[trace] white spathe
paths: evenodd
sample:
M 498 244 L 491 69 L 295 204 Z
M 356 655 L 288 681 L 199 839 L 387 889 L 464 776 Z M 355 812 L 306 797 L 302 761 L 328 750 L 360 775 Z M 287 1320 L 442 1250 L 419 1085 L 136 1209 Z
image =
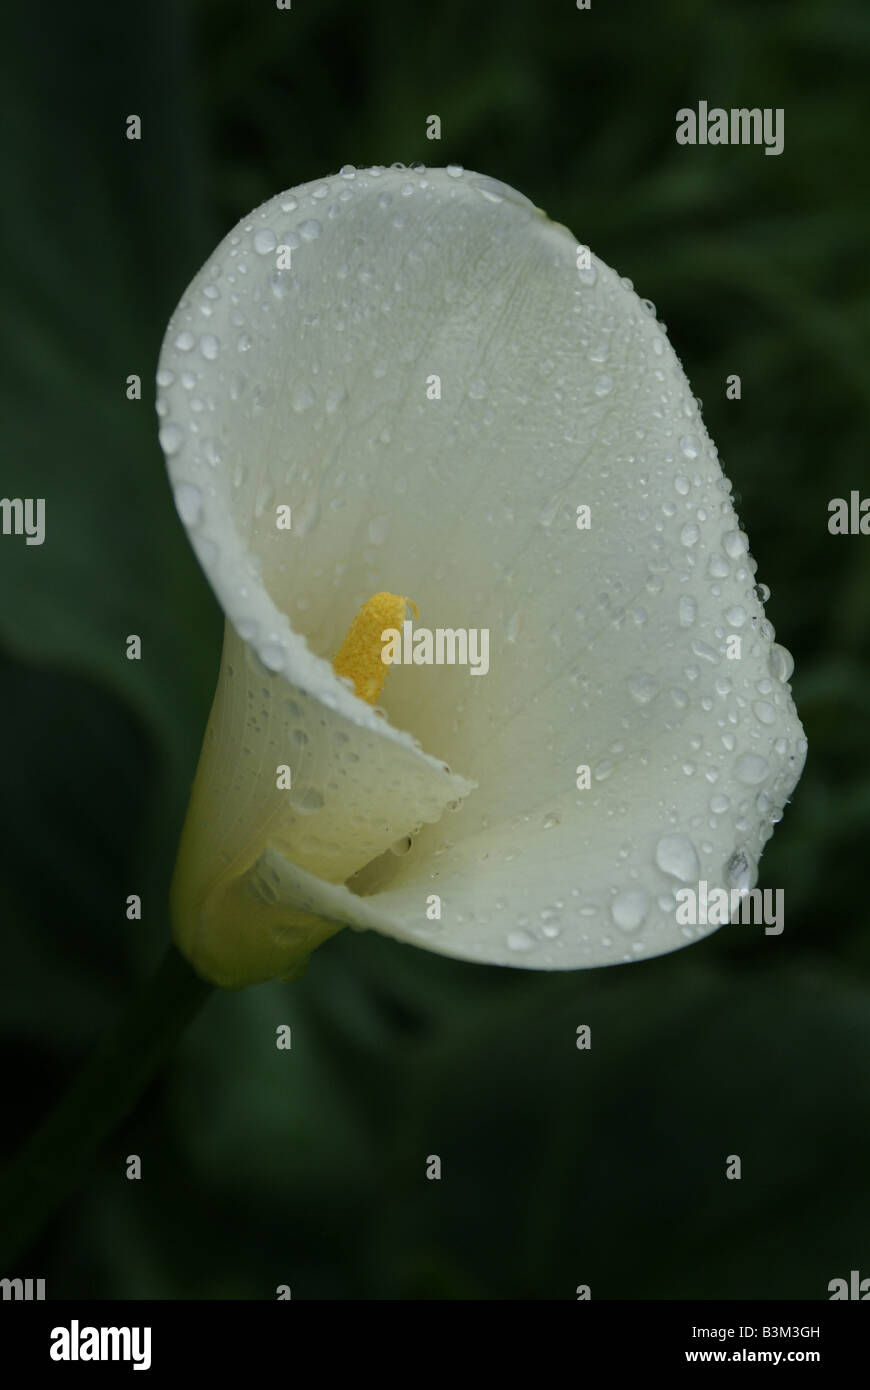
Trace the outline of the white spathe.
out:
M 791 658 L 773 640 L 726 482 L 681 366 L 652 310 L 601 260 L 578 269 L 578 240 L 509 187 L 467 171 L 353 168 L 280 195 L 253 212 L 225 239 L 188 288 L 168 328 L 158 371 L 160 429 L 179 512 L 227 618 L 223 663 L 175 874 L 172 911 L 177 942 L 200 972 L 228 987 L 293 973 L 313 946 L 343 925 L 370 928 L 457 958 L 531 968 L 570 969 L 640 959 L 676 949 L 710 930 L 677 925 L 674 890 L 702 879 L 725 888 L 752 886 L 760 854 L 802 770 L 806 746 L 788 686 Z M 381 589 L 413 598 L 425 627 L 490 629 L 490 672 L 479 679 L 461 666 L 393 666 L 378 713 L 356 698 L 329 664 L 360 604 Z M 276 768 L 291 767 L 291 790 L 278 789 Z M 591 768 L 591 786 L 578 790 L 578 767 Z M 278 508 L 290 506 L 291 530 L 278 526 Z M 591 508 L 589 529 L 577 528 L 579 506 Z

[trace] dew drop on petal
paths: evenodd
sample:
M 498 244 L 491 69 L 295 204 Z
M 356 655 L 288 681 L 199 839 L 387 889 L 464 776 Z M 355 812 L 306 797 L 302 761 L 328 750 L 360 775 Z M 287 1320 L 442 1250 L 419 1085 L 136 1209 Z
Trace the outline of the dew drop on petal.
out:
M 642 672 L 631 676 L 628 681 L 629 692 L 636 701 L 641 704 L 648 704 L 659 692 L 659 683 L 655 676 L 649 673 Z
M 794 668 L 794 662 L 790 652 L 780 644 L 774 643 L 771 648 L 768 659 L 768 667 L 772 676 L 783 684 L 789 680 Z
M 611 904 L 611 914 L 615 924 L 623 930 L 629 932 L 637 930 L 646 918 L 649 902 L 648 895 L 642 890 L 627 890 L 618 894 Z
M 258 656 L 264 667 L 268 670 L 275 672 L 279 671 L 283 668 L 285 659 L 284 649 L 280 644 L 266 642 L 258 650 Z
M 769 765 L 767 759 L 756 754 L 745 754 L 737 760 L 735 770 L 737 778 L 745 785 L 758 785 L 766 779 L 769 773 Z
M 751 888 L 755 878 L 754 865 L 751 857 L 743 847 L 737 847 L 726 863 L 724 871 L 725 878 L 730 886 L 744 892 Z
M 776 712 L 775 708 L 769 701 L 756 701 L 753 705 L 753 711 L 760 722 L 767 725 L 773 725 L 776 721 Z
M 174 495 L 177 511 L 184 525 L 194 525 L 198 523 L 202 513 L 202 495 L 198 487 L 191 483 L 185 481 L 178 484 L 174 491 Z
M 696 620 L 697 612 L 697 603 L 694 597 L 687 595 L 682 595 L 679 601 L 679 620 L 681 626 L 687 628 L 692 626 Z
M 277 238 L 275 232 L 268 228 L 262 228 L 255 233 L 253 239 L 253 245 L 255 252 L 261 255 L 265 255 L 276 249 L 277 244 Z
M 655 861 L 659 869 L 670 876 L 687 883 L 698 880 L 700 869 L 697 853 L 691 841 L 684 834 L 669 834 L 659 839 L 655 853 Z
M 737 530 L 732 530 L 724 534 L 722 540 L 723 548 L 728 556 L 733 559 L 738 558 L 748 552 L 748 539 L 745 533 Z

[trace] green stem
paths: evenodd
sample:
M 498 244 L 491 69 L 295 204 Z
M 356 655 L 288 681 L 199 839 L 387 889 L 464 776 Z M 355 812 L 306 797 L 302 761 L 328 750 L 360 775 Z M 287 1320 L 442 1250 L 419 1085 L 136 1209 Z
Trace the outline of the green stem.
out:
M 16 1273 L 15 1262 L 27 1252 L 61 1204 L 89 1175 L 99 1146 L 126 1117 L 153 1076 L 169 1056 L 186 1027 L 215 988 L 197 975 L 173 945 L 169 947 L 155 975 L 147 983 L 115 1029 L 103 1040 L 50 1115 L 46 1118 L 5 1170 L 0 1181 L 0 1274 L 10 1277 Z

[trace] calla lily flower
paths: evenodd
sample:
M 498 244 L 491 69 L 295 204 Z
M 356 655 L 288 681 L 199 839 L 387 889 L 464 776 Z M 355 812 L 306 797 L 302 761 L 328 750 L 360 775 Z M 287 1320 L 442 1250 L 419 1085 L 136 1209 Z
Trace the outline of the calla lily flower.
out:
M 189 286 L 168 327 L 157 374 L 160 435 L 181 520 L 226 617 L 223 659 L 172 883 L 175 942 L 201 975 L 227 988 L 296 975 L 314 947 L 343 926 L 374 930 L 458 959 L 540 969 L 572 969 L 641 959 L 677 949 L 714 928 L 678 926 L 674 892 L 684 885 L 750 889 L 762 849 L 799 777 L 807 748 L 788 685 L 792 661 L 775 639 L 719 462 L 682 368 L 654 312 L 623 279 L 514 189 L 470 171 L 393 167 L 341 173 L 279 195 L 249 215 L 228 235 Z M 388 602 L 401 630 L 408 603 L 430 631 L 489 633 L 489 666 L 393 662 L 375 706 L 366 699 L 353 662 L 372 662 L 371 636 Z

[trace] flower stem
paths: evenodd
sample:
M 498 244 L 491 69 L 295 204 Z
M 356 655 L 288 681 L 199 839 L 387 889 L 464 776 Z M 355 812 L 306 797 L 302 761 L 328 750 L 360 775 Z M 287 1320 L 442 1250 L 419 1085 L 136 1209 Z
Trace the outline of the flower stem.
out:
M 54 1111 L 44 1120 L 7 1167 L 0 1180 L 0 1275 L 13 1276 L 15 1262 L 30 1249 L 45 1225 L 68 1196 L 86 1179 L 102 1141 L 126 1118 L 147 1085 L 171 1053 L 182 1033 L 215 988 L 200 978 L 171 944 L 155 974 L 146 984 L 114 1030 L 103 1040 L 61 1099 Z

